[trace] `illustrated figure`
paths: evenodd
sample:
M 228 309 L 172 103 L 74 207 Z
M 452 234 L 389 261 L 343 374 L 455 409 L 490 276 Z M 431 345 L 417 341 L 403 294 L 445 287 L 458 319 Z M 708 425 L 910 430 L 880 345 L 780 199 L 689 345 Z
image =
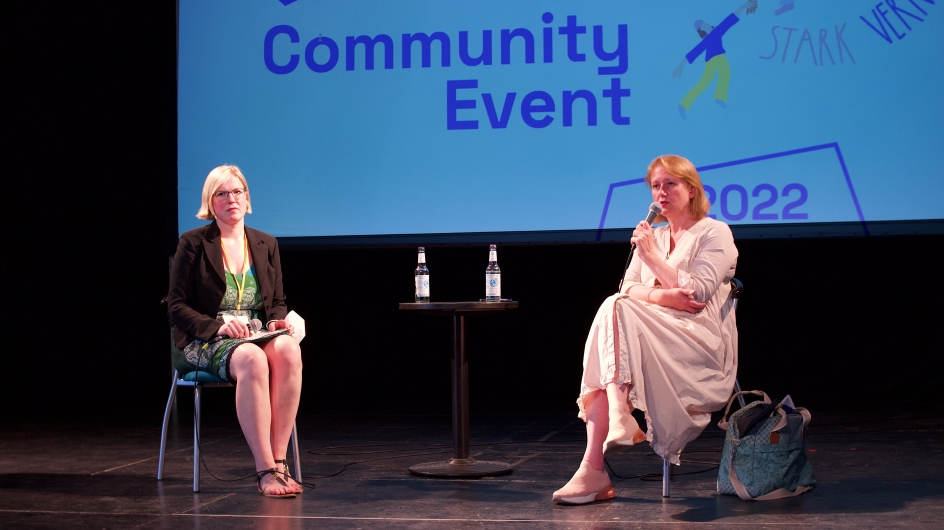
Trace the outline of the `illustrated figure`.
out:
M 775 11 L 775 15 L 778 16 L 782 14 L 795 8 L 793 0 L 780 0 L 781 7 Z
M 712 26 L 700 19 L 695 21 L 695 28 L 702 40 L 690 51 L 686 54 L 685 58 L 673 72 L 673 78 L 680 78 L 686 62 L 693 63 L 703 52 L 705 56 L 705 68 L 699 81 L 682 99 L 678 108 L 681 118 L 684 120 L 693 103 L 709 85 L 717 74 L 718 79 L 715 90 L 714 98 L 716 103 L 723 108 L 727 108 L 727 96 L 730 79 L 730 66 L 725 56 L 722 40 L 725 33 L 740 20 L 736 15 L 746 9 L 747 14 L 751 14 L 757 9 L 757 0 L 748 0 L 733 13 L 729 15 L 717 26 Z

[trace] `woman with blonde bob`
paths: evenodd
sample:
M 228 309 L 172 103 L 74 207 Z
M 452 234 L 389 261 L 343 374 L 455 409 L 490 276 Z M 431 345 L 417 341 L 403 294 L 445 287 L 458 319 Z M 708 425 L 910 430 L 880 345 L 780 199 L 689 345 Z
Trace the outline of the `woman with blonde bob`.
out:
M 259 493 L 269 497 L 291 498 L 302 492 L 302 487 L 288 475 L 285 459 L 289 438 L 294 425 L 301 391 L 302 365 L 299 343 L 291 336 L 294 327 L 284 320 L 287 313 L 283 288 L 278 244 L 274 237 L 244 226 L 244 216 L 252 211 L 248 184 L 239 167 L 224 164 L 212 170 L 206 178 L 198 217 L 213 222 L 181 234 L 172 266 L 168 302 L 170 317 L 175 329 L 175 367 L 182 375 L 199 369 L 236 383 L 236 408 L 239 421 L 254 458 Z M 255 337 L 247 324 L 258 318 L 273 333 Z
M 697 171 L 689 160 L 675 155 L 662 155 L 651 162 L 645 180 L 662 211 L 655 221 L 669 223 L 653 229 L 645 220 L 636 225 L 631 240 L 637 248 L 623 281 L 621 291 L 607 298 L 596 314 L 584 350 L 584 369 L 578 401 L 579 417 L 587 423 L 587 447 L 578 471 L 564 487 L 553 494 L 552 501 L 564 504 L 580 504 L 615 498 L 615 491 L 604 468 L 603 454 L 647 440 L 656 453 L 677 466 L 682 449 L 706 427 L 712 411 L 722 408 L 733 390 L 737 363 L 737 332 L 734 314 L 722 309 L 728 301 L 738 255 L 729 226 L 706 216 L 710 207 Z M 644 412 L 648 429 L 644 434 L 631 414 L 634 408 Z

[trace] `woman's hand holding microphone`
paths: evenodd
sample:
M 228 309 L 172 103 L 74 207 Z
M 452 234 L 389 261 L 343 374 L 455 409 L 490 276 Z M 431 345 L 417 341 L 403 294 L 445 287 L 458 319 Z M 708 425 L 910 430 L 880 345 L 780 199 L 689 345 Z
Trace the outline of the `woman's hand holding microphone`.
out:
M 254 319 L 255 326 L 251 326 L 238 319 L 234 318 L 223 324 L 217 332 L 217 336 L 227 336 L 231 338 L 250 338 L 255 331 L 261 331 L 261 329 L 252 329 L 255 327 L 261 328 L 261 324 L 258 320 Z M 284 320 L 275 320 L 269 322 L 267 327 L 269 331 L 287 330 L 290 334 L 294 334 L 294 326 L 290 323 Z
M 231 338 L 246 338 L 250 337 L 252 333 L 247 324 L 236 318 L 232 318 L 221 326 L 217 332 L 217 336 L 227 336 Z

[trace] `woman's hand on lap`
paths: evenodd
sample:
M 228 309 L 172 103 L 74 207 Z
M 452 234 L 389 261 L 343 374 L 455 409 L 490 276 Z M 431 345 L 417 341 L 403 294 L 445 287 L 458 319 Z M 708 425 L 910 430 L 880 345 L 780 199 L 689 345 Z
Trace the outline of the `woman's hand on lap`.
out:
M 288 330 L 289 334 L 294 334 L 294 326 L 290 323 L 284 320 L 277 320 L 271 321 L 268 325 L 268 329 L 271 331 L 275 331 L 283 329 Z

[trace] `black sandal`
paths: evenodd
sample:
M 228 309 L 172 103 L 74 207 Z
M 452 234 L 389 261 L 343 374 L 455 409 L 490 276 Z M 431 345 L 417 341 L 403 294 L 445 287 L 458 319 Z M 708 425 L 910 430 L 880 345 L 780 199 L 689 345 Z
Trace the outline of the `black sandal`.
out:
M 296 494 L 300 495 L 300 494 L 304 493 L 304 486 L 296 481 L 291 475 L 287 463 L 287 459 L 283 459 L 281 460 L 273 460 L 277 465 L 282 463 L 283 467 L 283 471 L 280 473 L 287 479 L 291 479 L 298 487 Z
M 265 470 L 256 472 L 256 477 L 257 489 L 262 496 L 276 498 L 295 498 L 297 494 L 293 492 L 281 494 L 267 494 L 261 487 L 261 481 L 267 474 L 271 474 L 279 483 L 286 487 L 290 487 L 280 476 L 280 472 L 275 468 Z

